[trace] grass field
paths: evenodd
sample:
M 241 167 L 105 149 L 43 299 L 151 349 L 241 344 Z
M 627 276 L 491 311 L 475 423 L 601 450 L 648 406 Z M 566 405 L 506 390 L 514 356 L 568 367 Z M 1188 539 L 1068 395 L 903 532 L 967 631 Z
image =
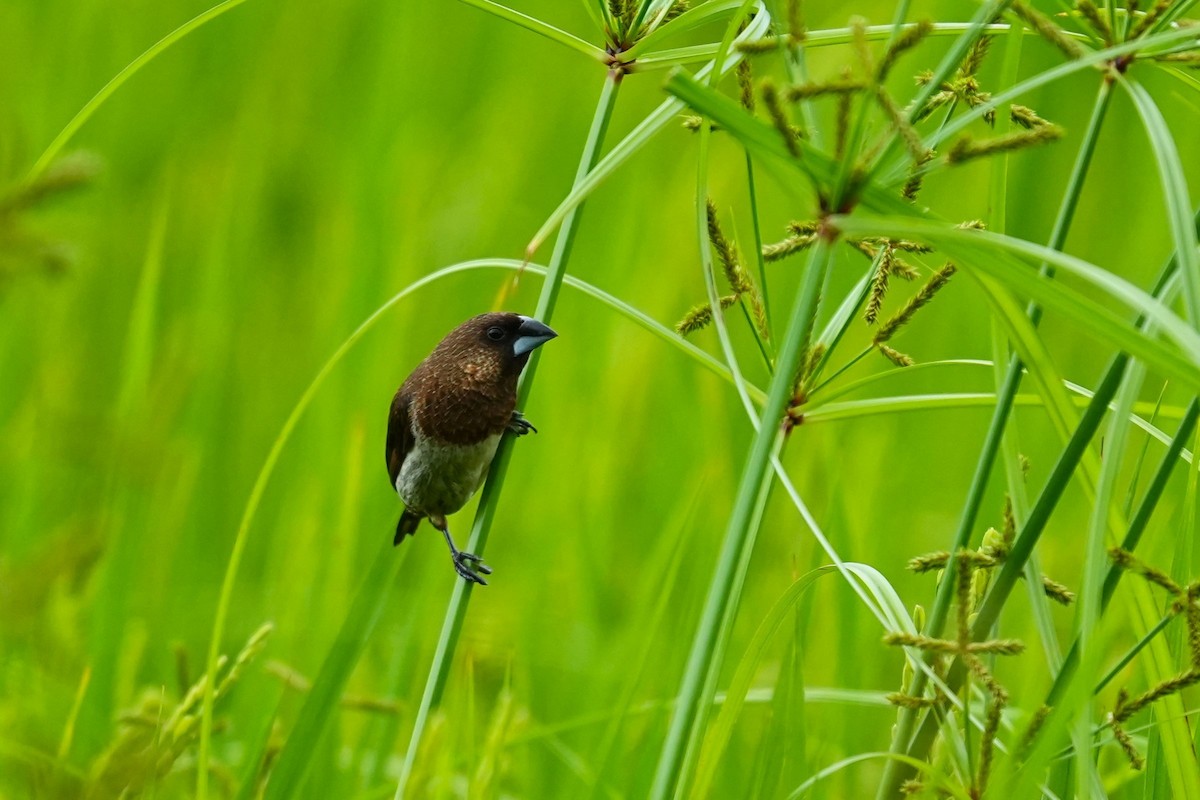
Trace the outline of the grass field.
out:
M 0 5 L 0 798 L 892 797 L 907 786 L 926 797 L 1200 797 L 1194 712 L 1200 702 L 1200 570 L 1194 398 L 1200 393 L 1200 257 L 1193 214 L 1200 199 L 1200 62 L 1191 0 L 1137 7 L 952 1 L 887 4 L 698 3 L 519 0 L 520 18 L 486 0 L 395 3 L 7 1 Z M 527 371 L 522 408 L 541 432 L 506 447 L 482 496 L 450 520 L 458 543 L 486 541 L 491 585 L 467 591 L 431 527 L 392 549 L 398 503 L 382 459 L 388 402 L 407 373 L 460 320 L 498 306 L 544 318 L 560 333 Z M 900 196 L 914 169 L 928 173 L 914 203 Z M 674 330 L 698 305 L 709 310 L 685 338 Z M 1066 606 L 1041 590 L 1045 575 L 1072 594 Z M 755 253 L 779 241 L 795 252 L 762 262 Z M 950 261 L 957 270 L 945 285 L 928 283 Z M 890 339 L 878 333 L 909 308 Z

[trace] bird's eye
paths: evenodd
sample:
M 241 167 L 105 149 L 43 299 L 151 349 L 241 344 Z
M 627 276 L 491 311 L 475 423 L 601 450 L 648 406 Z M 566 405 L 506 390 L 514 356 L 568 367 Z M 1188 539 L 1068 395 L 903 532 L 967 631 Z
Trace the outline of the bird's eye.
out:
M 499 327 L 491 327 L 486 332 L 489 339 L 495 341 L 499 341 L 505 338 L 505 333 L 503 329 Z

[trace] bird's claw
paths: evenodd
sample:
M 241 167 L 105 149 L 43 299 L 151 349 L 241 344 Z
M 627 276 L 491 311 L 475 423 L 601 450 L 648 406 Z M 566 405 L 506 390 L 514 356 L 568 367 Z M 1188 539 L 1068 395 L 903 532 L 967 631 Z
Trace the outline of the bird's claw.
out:
M 464 580 L 486 586 L 487 582 L 480 573 L 487 575 L 492 574 L 492 569 L 482 562 L 480 557 L 470 553 L 459 552 L 454 555 L 453 560 L 456 571 Z
M 508 426 L 508 430 L 518 436 L 522 436 L 531 432 L 538 433 L 537 428 L 531 423 L 518 411 L 514 411 Z

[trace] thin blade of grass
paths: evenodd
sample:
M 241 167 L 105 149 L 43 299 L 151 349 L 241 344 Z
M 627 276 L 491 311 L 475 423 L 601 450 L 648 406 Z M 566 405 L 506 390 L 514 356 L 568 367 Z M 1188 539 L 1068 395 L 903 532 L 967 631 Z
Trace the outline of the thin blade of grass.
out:
M 761 415 L 759 427 L 741 478 L 733 512 L 730 518 L 700 624 L 694 639 L 679 697 L 679 702 L 657 767 L 651 796 L 662 800 L 671 795 L 676 784 L 680 779 L 679 770 L 687 737 L 697 715 L 702 687 L 709 670 L 719 626 L 731 601 L 730 593 L 735 582 L 735 567 L 745 541 L 751 534 L 749 526 L 777 435 L 778 427 L 791 393 L 791 383 L 798 367 L 803 345 L 816 312 L 817 297 L 829 259 L 828 248 L 819 242 L 813 249 L 802 288 L 797 294 L 777 357 L 776 371 L 768 391 L 768 398 Z
M 835 567 L 831 565 L 812 570 L 792 583 L 776 600 L 760 622 L 740 660 L 726 693 L 726 698 L 716 719 L 706 734 L 697 767 L 697 773 L 691 790 L 694 796 L 709 797 L 716 772 L 768 644 L 787 616 L 792 612 L 802 596 L 821 576 L 834 571 Z
M 1163 195 L 1180 271 L 1183 276 L 1185 306 L 1194 326 L 1200 325 L 1200 252 L 1197 248 L 1197 234 L 1182 160 L 1166 121 L 1157 105 L 1142 85 L 1123 76 L 1119 76 L 1119 82 L 1127 91 L 1132 99 L 1146 130 L 1162 184 Z
M 1090 517 L 1083 555 L 1083 573 L 1077 595 L 1075 634 L 1079 643 L 1080 662 L 1084 676 L 1093 674 L 1098 665 L 1105 642 L 1100 629 L 1102 585 L 1108 561 L 1105 538 L 1108 530 L 1108 511 L 1116 493 L 1130 428 L 1129 415 L 1145 380 L 1146 370 L 1138 361 L 1128 369 L 1117 395 L 1115 413 L 1111 415 L 1104 441 L 1105 453 Z M 1082 796 L 1087 796 L 1096 780 L 1096 770 L 1089 746 L 1092 739 L 1093 717 L 1092 704 L 1082 703 L 1075 718 L 1072 734 L 1077 754 L 1074 765 L 1077 792 Z
M 506 21 L 549 39 L 603 63 L 606 58 L 605 51 L 574 35 L 543 21 L 510 8 L 492 0 L 458 0 L 461 2 L 484 11 Z
M 968 271 L 986 275 L 1034 299 L 1042 306 L 1055 310 L 1078 324 L 1085 333 L 1142 359 L 1165 375 L 1177 379 L 1191 389 L 1200 389 L 1200 336 L 1158 300 L 1116 275 L 1072 256 L 1025 241 L 984 231 L 968 231 L 919 220 L 888 220 L 859 216 L 837 218 L 837 224 L 845 233 L 915 238 L 933 244 L 949 254 Z M 1183 351 L 1182 356 L 1158 341 L 1145 338 L 1130 324 L 1115 313 L 1060 283 L 1041 278 L 1028 266 L 1020 267 L 1021 260 L 1009 254 L 1047 263 L 1091 284 L 1158 325 Z
M 741 6 L 743 0 L 714 0 L 693 7 L 643 37 L 633 44 L 623 55 L 629 58 L 639 59 L 642 53 L 652 49 L 662 41 L 718 20 Z M 717 52 L 715 43 L 710 57 Z
M 1137 52 L 1150 45 L 1169 44 L 1185 41 L 1195 36 L 1194 32 L 1175 30 L 1136 41 L 1123 43 L 1089 53 L 1078 59 L 1069 61 L 1033 76 L 1009 88 L 995 94 L 991 98 L 956 117 L 932 134 L 923 139 L 923 147 L 936 150 L 944 142 L 979 120 L 986 114 L 1041 87 L 1061 80 L 1075 73 L 1107 63 L 1118 57 Z M 907 180 L 908 166 L 906 162 L 894 166 L 882 180 L 883 185 L 896 186 Z
M 610 717 L 596 757 L 596 782 L 592 785 L 591 795 L 594 799 L 600 795 L 602 787 L 601 782 L 606 776 L 606 769 L 617 746 L 617 740 L 621 729 L 635 710 L 634 695 L 645 674 L 654 648 L 658 643 L 657 633 L 661 628 L 668 609 L 668 603 L 676 587 L 685 550 L 684 538 L 692 523 L 700 493 L 705 487 L 701 484 L 690 502 L 675 524 L 666 527 L 677 530 L 670 538 L 664 538 L 663 551 L 650 560 L 653 574 L 662 577 L 652 585 L 654 598 L 645 598 L 638 606 L 651 608 L 641 629 L 647 632 L 645 646 L 640 648 L 632 667 L 628 670 L 625 685 L 616 704 L 617 712 Z
M 901 754 L 881 751 L 855 754 L 831 764 L 819 771 L 787 795 L 787 800 L 801 800 L 820 782 L 856 764 L 874 760 L 895 761 L 927 776 L 926 786 L 948 796 L 966 800 L 970 800 L 961 783 L 942 774 L 932 764 Z
M 164 51 L 200 27 L 242 4 L 247 0 L 225 0 L 193 18 L 165 36 L 141 54 L 120 71 L 89 100 L 54 139 L 34 164 L 27 176 L 27 180 L 33 181 L 47 169 L 70 140 L 108 98 L 114 94 L 125 82 Z
M 370 571 L 365 578 L 348 610 L 342 625 L 302 706 L 298 717 L 271 770 L 264 794 L 264 800 L 282 800 L 296 796 L 302 789 L 305 777 L 313 762 L 313 754 L 323 739 L 350 677 L 385 608 L 388 596 L 403 563 L 412 548 L 404 548 L 398 554 L 386 536 L 379 536 L 381 546 Z

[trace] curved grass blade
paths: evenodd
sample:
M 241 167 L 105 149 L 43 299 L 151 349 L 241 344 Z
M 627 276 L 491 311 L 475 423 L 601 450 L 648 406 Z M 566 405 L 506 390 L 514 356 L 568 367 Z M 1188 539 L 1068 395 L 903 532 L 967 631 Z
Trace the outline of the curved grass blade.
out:
M 1079 644 L 1080 662 L 1084 675 L 1090 675 L 1098 668 L 1105 639 L 1101 634 L 1100 619 L 1103 610 L 1101 597 L 1108 558 L 1105 538 L 1108 530 L 1108 510 L 1114 498 L 1121 473 L 1130 426 L 1129 416 L 1146 377 L 1146 368 L 1139 362 L 1134 362 L 1127 371 L 1115 398 L 1116 412 L 1110 416 L 1104 441 L 1105 457 L 1102 461 L 1083 551 L 1083 572 L 1077 596 L 1075 635 Z M 1074 771 L 1077 791 L 1081 796 L 1087 796 L 1096 777 L 1092 755 L 1088 746 L 1092 740 L 1093 712 L 1092 703 L 1080 703 L 1071 729 L 1077 755 Z
M 1194 326 L 1200 324 L 1200 252 L 1197 248 L 1197 236 L 1184 168 L 1179 152 L 1165 119 L 1157 105 L 1142 85 L 1119 74 L 1118 80 L 1130 95 L 1146 129 L 1158 169 L 1180 271 L 1183 276 L 1185 306 Z
M 156 57 L 193 31 L 247 1 L 245 0 L 225 0 L 193 18 L 165 36 L 123 68 L 82 107 L 50 144 L 31 168 L 26 180 L 31 181 L 41 175 L 54 160 L 77 131 L 87 122 L 100 106 L 130 78 Z
M 313 762 L 313 752 L 319 745 L 337 708 L 347 682 L 383 612 L 389 592 L 410 548 L 406 548 L 397 554 L 387 536 L 380 536 L 381 549 L 348 610 L 342 625 L 302 706 L 298 717 L 272 768 L 263 796 L 264 800 L 281 800 L 297 796 L 303 785 L 304 778 Z
M 834 571 L 835 567 L 831 565 L 812 570 L 795 581 L 780 595 L 759 624 L 740 660 L 717 718 L 707 733 L 698 762 L 697 773 L 692 790 L 693 796 L 709 798 L 717 767 L 727 745 L 767 646 L 778 629 L 803 595 L 819 577 Z
M 491 0 L 459 0 L 464 3 L 487 12 L 499 18 L 563 45 L 603 63 L 608 56 L 603 50 L 576 36 L 538 19 Z
M 721 551 L 680 690 L 679 702 L 657 768 L 651 796 L 661 800 L 671 795 L 678 780 L 685 742 L 697 716 L 703 686 L 710 671 L 719 628 L 733 598 L 731 594 L 736 582 L 736 567 L 746 541 L 751 535 L 751 523 L 777 437 L 778 427 L 791 393 L 791 381 L 798 367 L 803 344 L 816 312 L 817 297 L 829 260 L 829 249 L 821 242 L 813 250 L 801 290 L 797 294 L 777 357 L 777 365 L 759 421 L 758 430 L 740 481 L 734 509 L 729 520 Z
M 995 93 L 991 98 L 956 117 L 923 140 L 923 147 L 936 150 L 945 141 L 965 129 L 988 113 L 1040 87 L 1057 81 L 1088 68 L 1099 68 L 1117 57 L 1137 52 L 1153 45 L 1179 43 L 1195 37 L 1195 31 L 1175 30 L 1092 52 L 1035 75 L 1003 91 Z M 882 182 L 888 186 L 896 186 L 907 180 L 907 163 L 895 165 Z
M 1200 391 L 1200 336 L 1160 302 L 1142 290 L 1114 274 L 1064 253 L 1025 241 L 984 231 L 967 231 L 917 219 L 900 220 L 860 217 L 835 217 L 835 223 L 844 233 L 907 236 L 937 245 L 973 273 L 985 275 L 1036 300 L 1040 305 L 1057 311 L 1078 324 L 1085 333 L 1146 361 L 1147 365 L 1195 390 Z M 1091 284 L 1159 326 L 1183 350 L 1182 355 L 1158 341 L 1146 338 L 1132 325 L 1114 312 L 1060 283 L 1043 279 L 1020 259 L 1014 256 L 1050 264 Z
M 879 382 L 906 375 L 910 375 L 934 369 L 961 367 L 993 367 L 993 361 L 974 359 L 946 359 L 928 362 L 919 362 L 908 367 L 896 367 L 851 381 L 820 393 L 822 404 L 826 404 L 833 400 Z M 810 398 L 818 395 L 815 391 L 810 394 Z
M 660 50 L 653 50 L 640 55 L 635 70 L 664 68 L 707 60 L 714 56 L 718 48 L 718 43 L 710 43 Z M 812 30 L 805 33 L 804 49 L 849 44 L 855 39 L 850 27 L 830 29 Z M 929 37 L 944 37 L 958 35 L 973 28 L 972 24 L 965 22 L 934 22 L 931 27 Z M 890 24 L 865 26 L 864 32 L 867 41 L 883 41 L 889 39 L 896 27 Z M 1004 34 L 1011 30 L 1012 26 L 1002 23 L 992 23 L 978 28 L 981 35 L 994 36 Z M 787 33 L 774 37 L 781 50 L 787 43 Z M 916 24 L 908 23 L 898 27 L 901 33 L 915 28 Z M 1024 35 L 1039 35 L 1034 31 L 1018 26 L 1018 30 Z M 1087 38 L 1079 34 L 1067 31 L 1069 37 Z
M 685 33 L 696 28 L 715 21 L 737 9 L 742 5 L 742 0 L 713 0 L 689 9 L 671 21 L 658 27 L 632 45 L 622 56 L 639 60 L 642 53 L 652 49 L 658 43 L 671 37 Z M 709 58 L 716 54 L 717 46 L 714 42 Z
M 905 755 L 882 751 L 856 754 L 841 760 L 819 771 L 795 789 L 787 796 L 787 800 L 801 800 L 820 782 L 855 764 L 873 760 L 884 760 L 895 761 L 911 767 L 914 771 L 928 775 L 931 780 L 928 787 L 960 800 L 971 800 L 960 783 L 947 779 L 930 764 L 926 761 L 915 759 Z
M 765 471 L 753 494 L 753 503 L 740 541 L 733 545 L 728 539 L 721 555 L 730 555 L 729 583 L 723 589 L 727 603 L 712 618 L 714 626 L 706 632 L 703 621 L 693 645 L 684 679 L 695 678 L 695 704 L 688 705 L 681 691 L 682 710 L 676 707 L 651 792 L 661 791 L 671 782 L 676 793 L 686 792 L 701 753 L 702 735 L 710 706 L 704 700 L 715 695 L 720 665 L 723 661 L 754 544 L 770 494 L 770 477 Z M 755 409 L 749 398 L 719 301 L 707 219 L 709 147 L 712 127 L 705 121 L 699 132 L 695 212 L 701 271 L 719 341 L 744 408 L 753 424 Z M 728 25 L 708 80 L 715 85 L 735 33 L 735 26 L 749 10 L 753 0 L 744 0 Z M 710 635 L 701 661 L 697 641 L 706 635 Z M 772 440 L 771 455 L 776 455 L 783 442 Z M 662 768 L 671 761 L 669 776 Z

